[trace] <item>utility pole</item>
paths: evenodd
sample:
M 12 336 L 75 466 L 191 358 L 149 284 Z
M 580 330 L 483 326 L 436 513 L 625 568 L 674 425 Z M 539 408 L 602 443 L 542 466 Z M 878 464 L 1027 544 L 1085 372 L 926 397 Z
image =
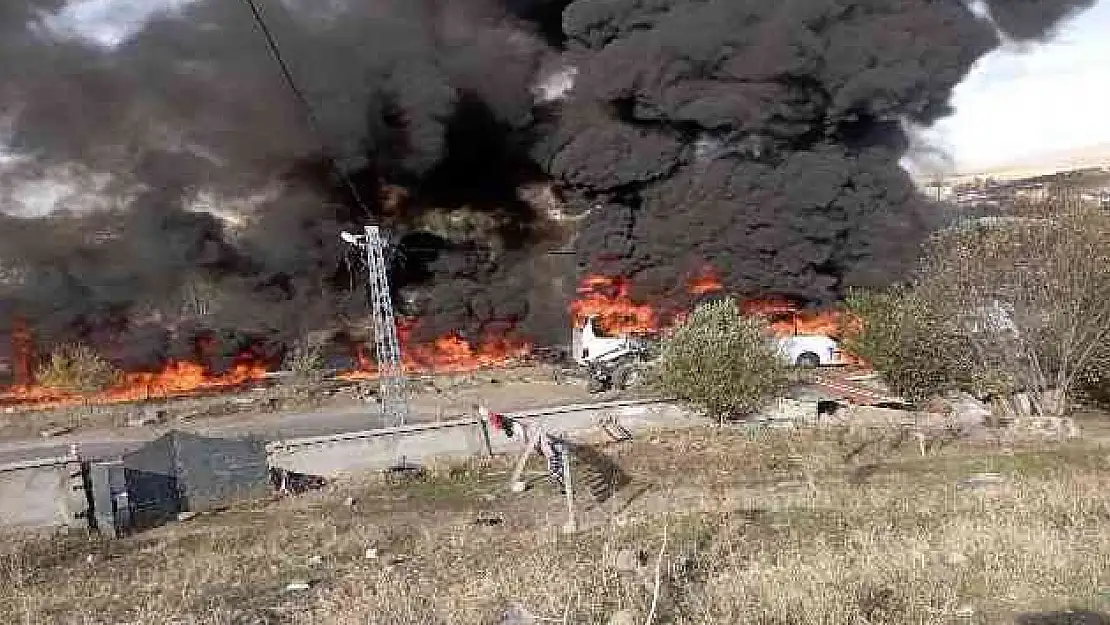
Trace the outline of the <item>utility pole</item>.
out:
M 364 261 L 368 270 L 367 283 L 371 311 L 380 389 L 381 411 L 383 427 L 394 427 L 406 424 L 409 411 L 406 394 L 406 378 L 402 363 L 385 260 L 385 245 L 378 226 L 365 226 L 363 235 L 354 235 L 345 231 L 340 234 L 341 239 L 365 252 Z

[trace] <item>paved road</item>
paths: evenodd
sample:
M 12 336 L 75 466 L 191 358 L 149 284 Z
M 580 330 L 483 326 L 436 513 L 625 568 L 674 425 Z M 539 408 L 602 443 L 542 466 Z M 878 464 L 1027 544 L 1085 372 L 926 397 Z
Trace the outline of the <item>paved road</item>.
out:
M 137 448 L 163 434 L 171 428 L 216 437 L 233 438 L 251 436 L 269 441 L 305 437 L 322 436 L 380 428 L 383 424 L 375 406 L 355 406 L 319 411 L 273 414 L 254 414 L 166 426 L 78 432 L 72 434 L 43 439 L 0 441 L 0 465 L 30 460 L 65 456 L 72 444 L 78 444 L 83 457 L 94 459 L 112 458 Z M 540 398 L 525 397 L 498 405 L 502 411 L 525 410 L 577 403 L 583 399 L 572 395 Z M 433 422 L 436 418 L 433 408 L 413 403 L 408 421 L 412 423 Z M 597 397 L 596 402 L 611 398 Z M 446 421 L 459 416 L 445 416 Z
M 245 415 L 232 418 L 173 425 L 176 429 L 218 437 L 235 437 L 254 436 L 268 441 L 302 437 L 321 436 L 372 429 L 383 426 L 373 405 L 319 411 L 261 415 Z M 168 426 L 105 431 L 88 431 L 50 438 L 0 442 L 0 465 L 35 459 L 65 456 L 71 444 L 79 444 L 81 455 L 91 459 L 113 458 L 136 448 L 168 431 Z M 519 410 L 575 403 L 583 399 L 569 396 L 538 399 L 524 398 L 503 406 L 502 410 Z M 858 400 L 850 394 L 818 383 L 795 389 L 795 394 L 809 398 L 813 397 Z M 414 406 L 409 422 L 429 422 L 436 418 L 429 408 Z M 594 401 L 602 401 L 614 398 L 597 396 Z M 846 383 L 838 379 L 838 387 Z M 874 401 L 873 397 L 859 398 Z

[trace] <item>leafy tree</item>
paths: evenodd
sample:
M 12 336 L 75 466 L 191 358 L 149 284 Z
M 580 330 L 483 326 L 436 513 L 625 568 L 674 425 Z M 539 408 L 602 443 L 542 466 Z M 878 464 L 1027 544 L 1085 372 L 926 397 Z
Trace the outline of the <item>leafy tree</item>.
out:
M 763 321 L 756 318 L 743 316 L 734 299 L 722 299 L 699 306 L 664 339 L 656 366 L 657 385 L 661 391 L 687 401 L 705 410 L 711 417 L 721 420 L 734 416 L 749 414 L 765 406 L 768 401 L 785 390 L 788 383 L 787 368 Z

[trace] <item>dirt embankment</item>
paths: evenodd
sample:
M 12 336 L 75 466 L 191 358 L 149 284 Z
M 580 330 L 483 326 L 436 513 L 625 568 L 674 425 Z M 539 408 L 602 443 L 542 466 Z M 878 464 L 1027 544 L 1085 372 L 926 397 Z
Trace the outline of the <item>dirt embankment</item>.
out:
M 789 431 L 709 429 L 655 435 L 597 448 L 632 479 L 614 498 L 600 503 L 582 495 L 581 532 L 569 538 L 558 532 L 565 518 L 562 499 L 543 481 L 523 495 L 508 492 L 508 459 L 434 470 L 423 479 L 397 485 L 368 480 L 191 520 L 111 543 L 78 536 L 12 538 L 0 546 L 0 611 L 9 623 L 454 623 L 646 623 L 654 602 L 654 623 L 1012 623 L 1019 613 L 1110 609 L 1110 463 L 1103 447 L 1093 442 L 999 445 L 952 441 L 921 455 L 916 445 L 885 433 L 834 428 Z M 1022 622 L 1088 622 L 1057 614 L 1054 619 Z

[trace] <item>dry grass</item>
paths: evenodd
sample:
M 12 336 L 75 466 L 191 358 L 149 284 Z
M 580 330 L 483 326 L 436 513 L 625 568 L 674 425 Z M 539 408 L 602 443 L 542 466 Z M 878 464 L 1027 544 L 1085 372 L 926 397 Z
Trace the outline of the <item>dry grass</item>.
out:
M 652 601 L 656 561 L 664 526 L 669 530 L 655 623 L 861 624 L 866 623 L 1009 623 L 1017 612 L 1071 608 L 1106 609 L 1110 603 L 1110 458 L 1093 443 L 1006 449 L 953 444 L 923 459 L 912 443 L 890 436 L 860 440 L 836 432 L 776 434 L 709 429 L 665 434 L 608 449 L 636 480 L 619 498 L 588 511 L 578 536 L 560 536 L 561 502 L 545 485 L 521 495 L 508 494 L 503 463 L 446 469 L 421 482 L 406 485 L 365 483 L 331 487 L 328 491 L 209 516 L 112 543 L 82 537 L 24 538 L 0 546 L 0 613 L 5 623 L 498 623 L 509 606 L 520 605 L 549 622 L 602 623 L 617 609 L 629 609 L 644 623 Z M 646 560 L 637 572 L 611 567 L 615 552 L 628 548 L 644 551 Z M 999 474 L 1001 482 L 963 489 L 962 479 L 985 471 Z M 474 523 L 481 514 L 498 512 L 504 522 L 493 527 Z M 296 579 L 312 584 L 306 592 L 287 592 L 285 586 Z M 377 558 L 366 558 L 368 547 L 380 550 Z
M 45 387 L 77 393 L 92 393 L 105 389 L 118 381 L 121 373 L 112 364 L 86 345 L 80 344 L 64 344 L 53 350 L 48 360 L 36 370 L 36 380 Z

